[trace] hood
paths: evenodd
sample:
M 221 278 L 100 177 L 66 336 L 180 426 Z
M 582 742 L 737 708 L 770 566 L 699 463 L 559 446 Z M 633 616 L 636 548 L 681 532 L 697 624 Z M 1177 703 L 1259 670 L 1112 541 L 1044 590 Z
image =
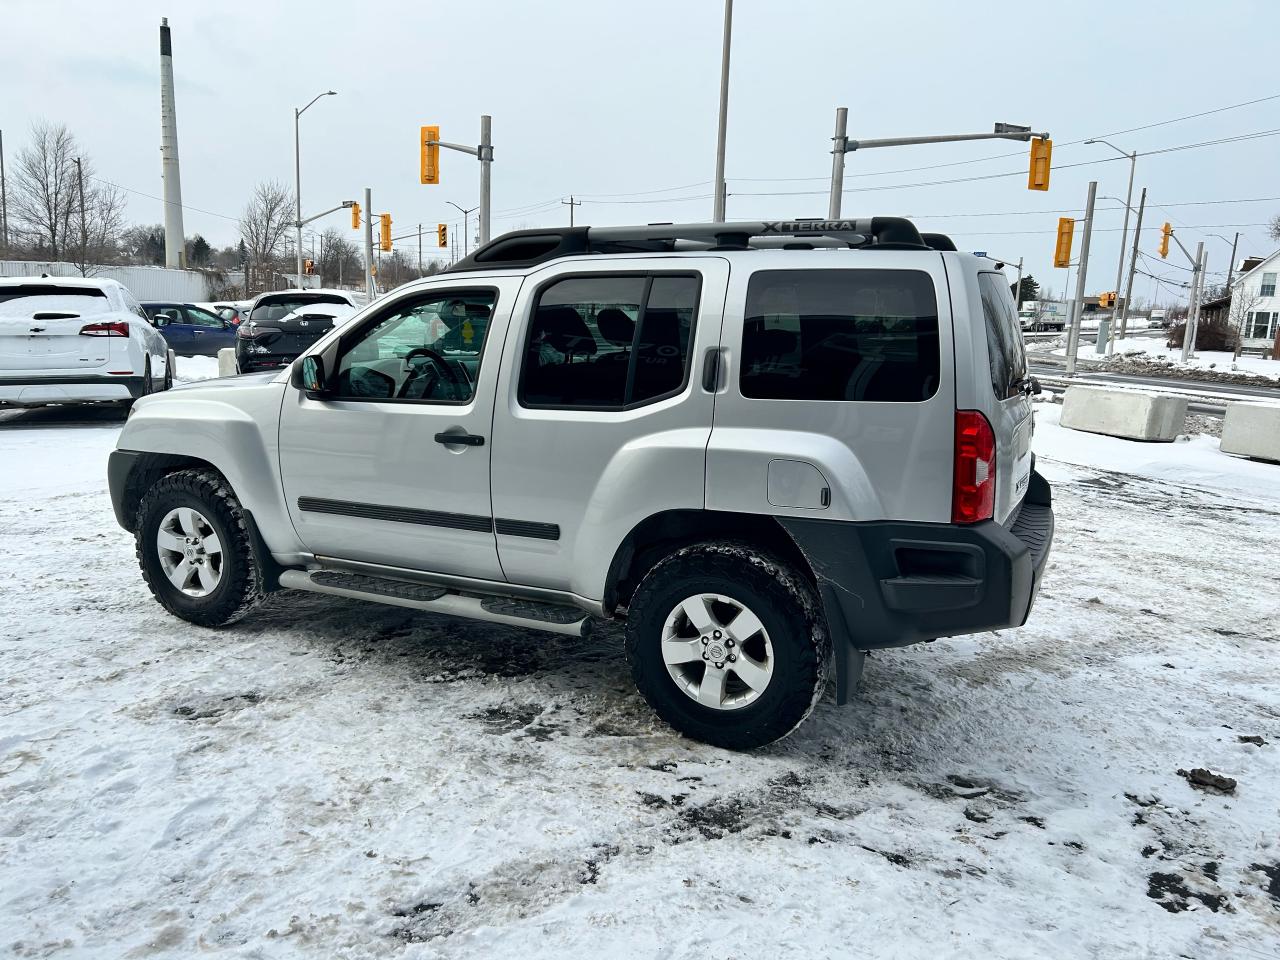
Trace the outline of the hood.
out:
M 281 372 L 278 368 L 264 371 L 210 379 L 190 381 L 182 383 L 175 383 L 169 392 L 181 392 L 187 395 L 194 391 L 208 390 L 213 391 L 224 389 L 240 387 L 260 386 L 268 384 L 279 377 Z

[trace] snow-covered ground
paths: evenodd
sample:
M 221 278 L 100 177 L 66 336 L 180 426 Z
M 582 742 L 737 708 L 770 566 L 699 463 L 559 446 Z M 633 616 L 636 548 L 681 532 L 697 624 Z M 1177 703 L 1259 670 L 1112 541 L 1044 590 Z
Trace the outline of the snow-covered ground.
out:
M 526 958 L 601 957 L 1276 957 L 1280 934 L 1280 469 L 1225 457 L 1208 438 L 1157 447 L 1080 434 L 1056 426 L 1057 407 L 1041 406 L 1036 441 L 1041 467 L 1054 483 L 1059 532 L 1046 582 L 1026 628 L 876 653 L 853 706 L 824 703 L 793 738 L 749 756 L 683 741 L 655 719 L 632 688 L 614 629 L 586 642 L 302 594 L 283 594 L 230 630 L 195 629 L 169 617 L 151 600 L 137 572 L 131 539 L 113 523 L 104 469 L 121 415 L 38 410 L 0 423 L 0 940 L 14 957 Z M 1177 773 L 1202 766 L 1239 779 L 1233 796 L 1200 792 Z
M 1183 365 L 1181 358 L 1181 347 L 1168 347 L 1163 340 L 1153 338 L 1129 337 L 1115 342 L 1114 353 L 1134 356 L 1145 354 L 1147 358 L 1161 362 L 1168 362 L 1176 367 L 1211 370 L 1220 373 L 1234 372 L 1269 377 L 1280 381 L 1280 362 L 1255 355 L 1242 356 L 1234 361 L 1232 353 L 1224 351 L 1199 351 Z M 1103 356 L 1096 354 L 1093 344 L 1081 344 L 1077 357 L 1083 360 L 1101 360 Z M 1056 346 L 1051 352 L 1059 356 L 1065 356 L 1067 346 Z

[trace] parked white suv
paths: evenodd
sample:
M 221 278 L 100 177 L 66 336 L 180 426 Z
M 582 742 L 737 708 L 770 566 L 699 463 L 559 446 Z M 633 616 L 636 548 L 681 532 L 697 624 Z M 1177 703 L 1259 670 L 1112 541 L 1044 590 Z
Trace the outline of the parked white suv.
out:
M 171 387 L 174 368 L 172 352 L 129 290 L 115 280 L 53 277 L 0 278 L 0 402 L 21 406 L 93 401 L 127 401 Z
M 1029 614 L 1054 532 L 1049 486 L 1033 468 L 1030 381 L 1008 282 L 998 268 L 896 218 L 857 221 L 674 225 L 517 232 L 492 241 L 445 273 L 399 288 L 314 344 L 290 370 L 225 380 L 138 404 L 110 460 L 109 483 L 117 520 L 136 537 L 142 571 L 159 603 L 181 618 L 211 627 L 232 623 L 276 586 L 355 598 L 586 637 L 594 617 L 625 620 L 626 654 L 640 692 L 663 718 L 691 737 L 738 749 L 784 737 L 810 713 L 835 665 L 837 702 L 848 699 L 867 650 L 1020 625 Z

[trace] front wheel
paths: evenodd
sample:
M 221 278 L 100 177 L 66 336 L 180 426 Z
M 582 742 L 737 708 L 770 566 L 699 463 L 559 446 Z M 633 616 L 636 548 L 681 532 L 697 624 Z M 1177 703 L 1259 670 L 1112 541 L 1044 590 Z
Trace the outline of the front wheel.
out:
M 784 562 L 747 544 L 715 542 L 685 548 L 660 561 L 639 584 L 627 612 L 626 651 L 635 683 L 646 700 L 667 723 L 692 738 L 730 749 L 752 749 L 785 737 L 807 718 L 825 689 L 831 658 L 830 640 L 813 586 Z
M 168 474 L 156 482 L 143 497 L 136 516 L 136 552 L 144 577 L 157 601 L 171 613 L 196 625 L 215 627 L 230 624 L 250 611 L 266 594 L 263 574 L 255 552 L 246 514 L 224 479 L 213 470 L 191 469 Z

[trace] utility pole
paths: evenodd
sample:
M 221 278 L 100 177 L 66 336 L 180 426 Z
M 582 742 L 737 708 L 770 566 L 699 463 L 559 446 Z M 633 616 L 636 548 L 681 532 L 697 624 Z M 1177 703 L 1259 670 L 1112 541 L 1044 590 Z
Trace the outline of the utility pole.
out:
M 376 291 L 373 268 L 373 243 L 371 189 L 365 188 L 364 197 L 366 293 L 371 303 L 376 297 Z
M 730 63 L 733 0 L 725 0 L 719 104 L 713 208 L 712 222 L 724 222 L 726 213 L 727 186 L 725 180 L 725 164 L 729 75 Z
M 1231 278 L 1235 273 L 1235 247 L 1240 243 L 1240 232 L 1236 229 L 1234 241 L 1231 241 L 1231 260 L 1230 264 L 1226 265 L 1226 292 L 1230 297 L 1231 291 Z M 3 169 L 3 164 L 0 164 L 0 169 Z
M 87 226 L 83 177 L 81 158 L 74 158 L 74 162 L 77 168 L 77 178 L 78 184 L 81 242 L 81 273 L 87 276 Z
M 841 195 L 843 188 L 844 154 L 863 149 L 995 139 L 1028 141 L 1049 139 L 1049 133 L 1033 133 L 1029 127 L 1005 123 L 995 123 L 993 132 L 951 135 L 938 135 L 856 140 L 849 139 L 846 135 L 847 108 L 837 107 L 836 124 L 836 133 L 833 139 L 833 162 L 828 220 L 840 219 Z
M 1137 153 L 1133 151 L 1129 156 L 1131 164 L 1125 203 L 1125 208 L 1116 277 L 1115 290 L 1118 297 L 1122 278 L 1125 259 L 1125 246 L 1130 212 Z M 1107 355 L 1113 354 L 1116 337 L 1116 313 L 1114 309 L 1112 319 L 1109 329 L 1106 350 Z
M 1017 267 L 1017 279 L 1014 288 L 1015 313 L 1021 310 L 1021 286 L 1023 271 L 1023 266 L 1024 258 L 1020 256 Z
M 1181 356 L 1181 361 L 1185 363 L 1194 354 L 1195 344 L 1207 259 L 1203 241 L 1199 241 L 1197 245 L 1191 288 L 1191 300 L 1185 325 Z
M 9 240 L 7 216 L 7 190 L 5 176 L 3 141 L 3 131 L 0 129 L 0 251 L 8 256 Z
M 582 205 L 582 201 L 575 201 L 574 195 L 571 195 L 568 201 L 560 201 L 562 205 L 567 205 L 571 208 L 569 212 L 570 218 L 570 227 L 574 227 L 574 207 Z
M 1127 332 L 1127 321 L 1129 316 L 1137 259 L 1139 251 L 1139 244 L 1145 207 L 1146 188 L 1144 187 L 1141 194 L 1140 203 L 1137 213 L 1128 277 L 1125 290 L 1124 299 L 1121 310 L 1119 339 L 1125 339 Z
M 1086 277 L 1097 186 L 1096 180 L 1089 183 L 1079 265 L 1076 280 L 1075 298 L 1072 306 L 1071 321 L 1066 360 L 1066 376 L 1075 376 L 1078 346 L 1086 284 Z

